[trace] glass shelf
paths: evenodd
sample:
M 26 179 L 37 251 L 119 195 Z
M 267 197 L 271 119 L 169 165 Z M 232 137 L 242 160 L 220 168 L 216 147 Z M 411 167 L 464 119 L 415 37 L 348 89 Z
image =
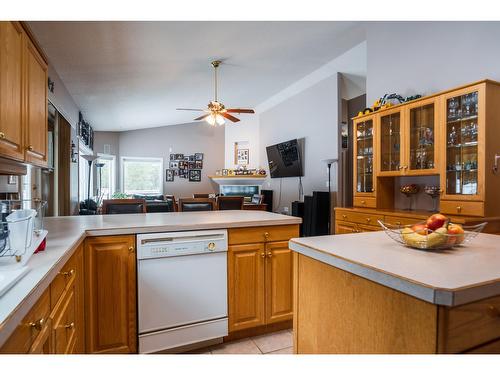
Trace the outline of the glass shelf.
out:
M 359 135 L 356 139 L 356 191 L 361 193 L 372 192 L 373 190 L 373 134 L 373 120 L 367 120 L 356 124 L 356 134 Z

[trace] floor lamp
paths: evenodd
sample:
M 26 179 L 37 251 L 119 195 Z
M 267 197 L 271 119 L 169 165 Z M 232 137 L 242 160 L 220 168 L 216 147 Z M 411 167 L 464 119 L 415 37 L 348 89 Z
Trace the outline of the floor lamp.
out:
M 91 154 L 89 155 L 80 155 L 86 160 L 87 160 L 89 168 L 88 183 L 88 191 L 86 203 L 86 207 L 89 211 L 90 200 L 91 176 L 92 168 L 92 164 L 98 157 L 97 155 Z
M 328 169 L 328 209 L 328 234 L 331 234 L 331 167 L 333 163 L 337 163 L 339 159 L 325 159 L 321 161 L 326 164 Z

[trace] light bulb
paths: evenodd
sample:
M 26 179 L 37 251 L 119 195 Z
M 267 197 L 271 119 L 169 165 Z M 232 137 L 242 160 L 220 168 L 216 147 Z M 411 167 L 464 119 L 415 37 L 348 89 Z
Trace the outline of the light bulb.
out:
M 225 120 L 224 117 L 219 114 L 217 114 L 215 118 L 217 124 L 219 125 L 223 125 L 225 124 Z
M 209 124 L 213 126 L 214 124 L 215 126 L 216 120 L 216 116 L 214 114 L 210 114 L 207 118 L 206 120 Z

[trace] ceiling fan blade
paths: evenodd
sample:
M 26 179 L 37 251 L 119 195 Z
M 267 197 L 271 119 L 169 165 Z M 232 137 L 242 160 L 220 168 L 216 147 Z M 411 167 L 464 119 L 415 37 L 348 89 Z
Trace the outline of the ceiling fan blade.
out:
M 203 115 L 194 119 L 194 121 L 202 120 L 209 116 L 210 116 L 210 114 L 207 114 Z
M 220 113 L 220 115 L 228 119 L 233 122 L 237 122 L 241 120 L 227 113 Z
M 227 109 L 226 112 L 233 113 L 254 113 L 256 112 L 252 109 L 248 109 L 234 108 L 229 108 L 231 109 Z
M 176 110 L 180 110 L 193 111 L 205 111 L 204 109 L 200 109 L 184 108 L 176 108 Z

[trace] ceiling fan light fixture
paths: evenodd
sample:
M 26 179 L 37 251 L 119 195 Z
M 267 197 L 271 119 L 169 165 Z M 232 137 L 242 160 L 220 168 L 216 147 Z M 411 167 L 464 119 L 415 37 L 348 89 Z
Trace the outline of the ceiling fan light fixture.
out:
M 223 116 L 222 116 L 218 113 L 211 113 L 206 119 L 207 123 L 208 123 L 213 126 L 218 125 L 222 126 L 223 125 L 225 124 L 225 120 Z
M 216 124 L 216 116 L 214 114 L 210 114 L 206 119 L 207 123 L 213 126 Z
M 218 113 L 215 117 L 216 123 L 221 126 L 225 124 L 225 119 L 219 114 Z

